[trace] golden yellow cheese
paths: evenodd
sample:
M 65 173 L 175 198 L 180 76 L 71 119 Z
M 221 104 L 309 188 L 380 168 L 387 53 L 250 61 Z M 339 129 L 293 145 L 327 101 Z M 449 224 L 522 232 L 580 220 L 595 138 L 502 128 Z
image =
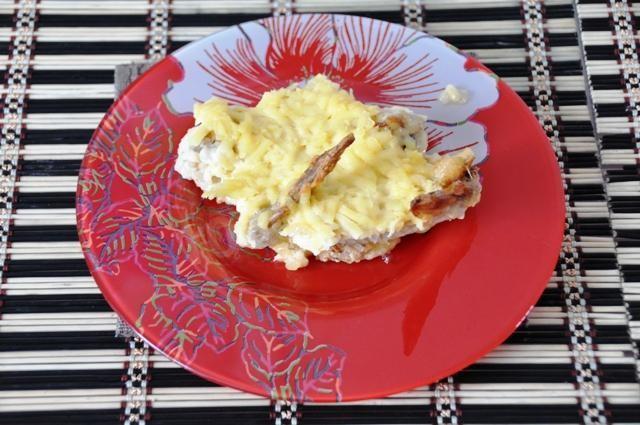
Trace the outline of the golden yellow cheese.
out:
M 356 140 L 342 155 L 335 168 L 312 192 L 303 195 L 299 203 L 290 203 L 290 211 L 279 231 L 281 241 L 292 242 L 302 250 L 317 254 L 346 239 L 360 239 L 394 234 L 412 223 L 420 230 L 423 223 L 409 211 L 411 202 L 416 196 L 439 189 L 434 180 L 434 166 L 415 145 L 400 143 L 398 132 L 388 126 L 375 126 L 381 110 L 378 106 L 360 103 L 349 93 L 320 74 L 301 87 L 295 86 L 266 93 L 255 107 L 233 106 L 216 97 L 194 107 L 196 125 L 182 141 L 193 147 L 215 139 L 215 153 L 205 167 L 212 179 L 202 196 L 235 205 L 240 215 L 235 227 L 238 244 L 253 247 L 249 231 L 249 221 L 256 216 L 259 227 L 268 227 L 269 207 L 287 203 L 287 192 L 308 167 L 313 157 L 330 149 L 351 132 Z

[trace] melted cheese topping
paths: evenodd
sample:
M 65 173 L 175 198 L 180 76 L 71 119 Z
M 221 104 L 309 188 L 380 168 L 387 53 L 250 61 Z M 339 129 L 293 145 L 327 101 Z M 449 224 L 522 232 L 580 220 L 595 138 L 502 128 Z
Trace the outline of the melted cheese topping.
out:
M 295 86 L 266 93 L 256 107 L 232 106 L 217 97 L 194 107 L 196 126 L 189 131 L 181 143 L 176 167 L 185 178 L 193 178 L 204 191 L 204 197 L 235 205 L 240 215 L 234 229 L 240 246 L 255 247 L 261 245 L 251 237 L 250 222 L 255 219 L 259 227 L 266 229 L 270 215 L 269 207 L 286 204 L 290 188 L 309 166 L 313 157 L 330 149 L 351 132 L 356 141 L 344 152 L 333 171 L 310 193 L 303 195 L 299 203 L 288 203 L 290 210 L 278 235 L 280 244 L 292 244 L 315 255 L 346 239 L 378 238 L 382 235 L 391 235 L 412 224 L 421 230 L 423 223 L 410 212 L 411 201 L 417 196 L 440 188 L 434 182 L 434 166 L 413 143 L 407 142 L 406 129 L 375 125 L 385 117 L 378 106 L 360 103 L 349 93 L 319 74 L 302 87 Z

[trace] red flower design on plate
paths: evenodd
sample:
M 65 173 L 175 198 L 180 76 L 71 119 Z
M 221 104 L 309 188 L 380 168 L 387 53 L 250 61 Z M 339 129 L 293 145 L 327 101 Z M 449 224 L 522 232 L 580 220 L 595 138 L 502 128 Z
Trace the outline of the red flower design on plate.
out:
M 213 43 L 206 51 L 207 61 L 199 61 L 198 65 L 212 78 L 209 86 L 217 96 L 233 102 L 248 105 L 255 105 L 266 91 L 287 86 L 316 74 L 326 72 L 330 63 L 333 46 L 331 38 L 332 23 L 328 15 L 320 15 L 312 19 L 303 19 L 298 15 L 288 17 L 284 20 L 272 20 L 262 21 L 263 26 L 271 35 L 271 41 L 265 53 L 257 51 L 251 38 L 246 35 L 236 40 L 233 48 L 222 49 Z
M 299 82 L 320 73 L 326 74 L 346 88 L 351 89 L 359 99 L 370 102 L 408 106 L 435 101 L 439 90 L 433 79 L 432 65 L 438 60 L 427 53 L 416 59 L 410 59 L 403 49 L 414 41 L 416 32 L 387 23 L 377 22 L 372 28 L 364 26 L 363 18 L 349 17 L 333 18 L 329 15 L 293 15 L 277 19 L 261 20 L 260 24 L 267 33 L 270 41 L 264 52 L 258 50 L 254 44 L 254 39 L 239 27 L 243 36 L 238 38 L 232 48 L 223 49 L 213 43 L 206 51 L 207 61 L 199 61 L 198 65 L 212 78 L 209 86 L 213 94 L 233 102 L 249 105 L 257 104 L 264 92 Z M 410 100 L 405 95 L 409 92 L 415 93 Z
M 189 53 L 177 52 L 176 56 L 185 71 L 184 78 L 172 86 L 165 99 L 172 109 L 181 113 L 191 113 L 194 101 L 205 101 L 214 95 L 236 104 L 255 105 L 266 91 L 300 83 L 317 74 L 324 74 L 344 88 L 352 91 L 359 100 L 386 106 L 404 106 L 429 117 L 426 128 L 430 131 L 439 131 L 439 123 L 457 127 L 457 131 L 446 131 L 441 136 L 443 149 L 446 153 L 472 144 L 478 163 L 487 155 L 484 130 L 479 124 L 469 121 L 478 110 L 494 103 L 497 99 L 496 81 L 485 72 L 465 69 L 467 58 L 444 43 L 423 33 L 398 25 L 356 16 L 311 14 L 284 16 L 245 23 L 227 30 L 225 36 L 218 38 L 215 34 L 197 44 Z M 473 92 L 466 104 L 446 105 L 438 100 L 439 94 L 450 83 Z M 470 136 L 475 140 L 464 140 Z
M 351 90 L 359 100 L 383 105 L 414 106 L 422 106 L 428 108 L 428 104 L 436 100 L 441 89 L 434 78 L 433 65 L 439 60 L 426 51 L 417 57 L 411 59 L 404 49 L 422 35 L 412 30 L 385 22 L 375 21 L 369 26 L 365 26 L 366 19 L 359 17 L 345 17 L 341 25 L 336 25 L 337 36 L 336 47 L 331 76 L 344 87 Z
M 331 72 L 330 64 L 335 48 L 333 40 L 333 23 L 330 15 L 316 15 L 310 19 L 305 19 L 300 15 L 294 15 L 278 20 L 265 20 L 261 22 L 270 34 L 271 42 L 267 48 L 265 61 L 267 68 L 273 72 L 283 82 L 287 84 L 321 73 Z

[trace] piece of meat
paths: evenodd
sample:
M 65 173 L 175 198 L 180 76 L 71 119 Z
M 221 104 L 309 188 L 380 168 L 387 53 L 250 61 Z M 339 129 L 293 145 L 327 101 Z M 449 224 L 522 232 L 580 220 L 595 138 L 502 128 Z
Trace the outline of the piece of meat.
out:
M 298 180 L 293 185 L 289 192 L 289 196 L 294 202 L 298 202 L 304 192 L 309 192 L 320 183 L 335 167 L 342 154 L 355 140 L 354 134 L 349 134 L 342 139 L 338 144 L 321 154 L 313 158 L 309 166 Z
M 414 215 L 425 220 L 429 220 L 436 216 L 442 215 L 444 211 L 453 207 L 457 204 L 467 204 L 472 203 L 472 198 L 476 196 L 478 191 L 477 188 L 478 184 L 477 179 L 477 169 L 473 168 L 470 172 L 470 177 L 455 181 L 442 189 L 416 197 L 411 204 L 411 210 Z
M 325 262 L 329 261 L 338 262 L 353 263 L 361 261 L 365 259 L 371 259 L 383 255 L 391 250 L 401 241 L 399 237 L 375 241 L 367 240 L 355 240 L 353 239 L 347 240 L 333 246 L 328 250 L 320 252 L 316 258 L 321 261 Z
M 396 108 L 384 108 L 376 117 L 374 127 L 380 129 L 386 129 L 392 132 L 394 136 L 403 149 L 415 149 L 422 151 L 426 148 L 427 138 L 424 125 L 424 119 L 414 116 L 408 111 Z
M 472 150 L 468 148 L 463 150 L 459 154 L 445 156 L 440 158 L 435 165 L 434 172 L 434 180 L 442 187 L 446 187 L 452 183 L 463 178 L 464 174 L 470 169 L 475 158 Z
M 269 247 L 272 243 L 276 234 L 271 228 L 264 228 L 259 225 L 259 213 L 257 213 L 248 221 L 248 227 L 246 232 L 248 245 L 250 248 L 259 249 Z
M 251 218 L 248 223 L 247 234 L 247 238 L 251 248 L 260 249 L 268 247 L 276 240 L 277 233 L 282 224 L 281 219 L 285 217 L 289 212 L 289 208 L 286 206 L 281 206 L 275 205 L 271 207 L 257 211 Z M 259 223 L 261 214 L 267 210 L 269 217 L 266 228 L 261 226 Z
M 454 182 L 444 189 L 417 197 L 412 203 L 412 212 L 423 221 L 422 227 L 418 227 L 414 224 L 409 224 L 394 234 L 382 234 L 362 240 L 355 240 L 351 239 L 341 241 L 329 249 L 318 254 L 317 258 L 321 261 L 332 261 L 352 263 L 386 254 L 399 242 L 401 237 L 415 233 L 424 233 L 439 223 L 446 221 L 463 218 L 467 209 L 477 204 L 480 198 L 481 187 L 477 171 L 474 167 L 461 180 Z
M 289 213 L 289 208 L 285 206 L 276 206 L 271 208 L 271 215 L 268 222 L 268 228 L 271 228 Z
M 335 146 L 321 154 L 313 158 L 309 166 L 298 180 L 294 184 L 288 194 L 290 199 L 294 202 L 298 202 L 305 191 L 310 191 L 320 183 L 334 168 L 343 153 L 355 140 L 353 133 L 345 137 Z M 285 205 L 274 205 L 269 208 L 269 219 L 266 228 L 261 227 L 258 223 L 261 212 L 257 212 L 249 222 L 249 229 L 248 233 L 253 248 L 263 248 L 270 245 L 282 224 L 283 220 L 290 211 L 289 207 L 286 203 Z

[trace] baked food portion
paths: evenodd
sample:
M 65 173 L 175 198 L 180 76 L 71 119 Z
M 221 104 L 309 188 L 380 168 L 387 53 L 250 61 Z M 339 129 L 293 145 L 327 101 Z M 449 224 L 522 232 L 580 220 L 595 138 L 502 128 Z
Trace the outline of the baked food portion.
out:
M 237 244 L 251 248 L 272 248 L 277 254 L 275 258 L 293 270 L 307 265 L 309 255 L 323 261 L 355 262 L 387 254 L 406 234 L 425 232 L 439 222 L 464 217 L 465 210 L 479 201 L 481 188 L 477 171 L 472 167 L 473 153 L 469 149 L 448 156 L 424 155 L 426 143 L 425 118 L 403 108 L 384 108 L 359 102 L 349 93 L 320 74 L 301 86 L 294 86 L 265 93 L 259 104 L 252 108 L 227 104 L 224 100 L 215 98 L 194 107 L 195 123 L 180 142 L 176 169 L 184 178 L 191 179 L 203 190 L 203 197 L 234 205 L 240 214 L 234 228 Z

